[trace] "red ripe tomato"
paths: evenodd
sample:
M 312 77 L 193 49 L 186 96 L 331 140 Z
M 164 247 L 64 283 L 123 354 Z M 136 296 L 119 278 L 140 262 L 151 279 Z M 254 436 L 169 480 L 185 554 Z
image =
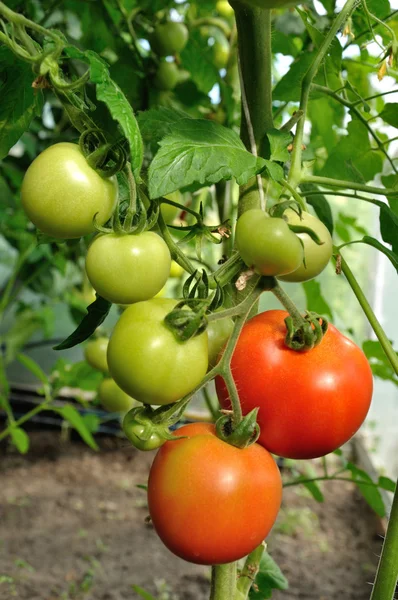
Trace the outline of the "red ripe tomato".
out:
M 284 342 L 286 328 L 284 320 L 288 313 L 280 310 L 271 310 L 257 315 L 244 326 L 235 349 L 231 364 L 233 376 L 239 392 L 243 413 L 247 413 L 259 406 L 258 421 L 261 431 L 258 443 L 273 453 L 286 458 L 305 459 L 323 456 L 338 448 L 352 437 L 362 424 L 367 414 L 372 397 L 373 383 L 371 368 L 362 350 L 331 325 L 320 344 L 308 352 L 297 352 L 287 347 Z M 223 380 L 218 376 L 216 383 L 218 397 L 223 408 L 230 408 L 227 390 Z
M 157 453 L 150 471 L 148 486 L 148 499 L 150 515 L 155 529 L 163 542 L 173 553 L 189 562 L 208 565 L 229 563 L 245 556 L 257 547 L 270 532 L 279 510 L 282 496 L 281 476 L 272 455 L 256 443 L 244 449 L 239 449 L 219 439 L 215 434 L 215 427 L 211 424 L 197 423 L 184 426 L 177 431 L 175 435 L 188 436 L 183 439 L 166 442 Z

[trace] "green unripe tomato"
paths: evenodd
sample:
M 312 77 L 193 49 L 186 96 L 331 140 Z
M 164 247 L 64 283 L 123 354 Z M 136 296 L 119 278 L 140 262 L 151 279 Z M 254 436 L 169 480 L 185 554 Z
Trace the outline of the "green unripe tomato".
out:
M 131 235 L 111 233 L 97 236 L 89 247 L 86 258 L 86 271 L 89 279 L 94 288 L 100 296 L 116 304 L 130 304 L 151 298 L 157 294 L 165 284 L 169 275 L 171 263 L 171 257 L 167 245 L 159 235 L 153 232 L 145 232 L 137 235 Z
M 216 41 L 212 47 L 213 55 L 213 62 L 217 69 L 222 69 L 226 67 L 228 62 L 229 56 L 230 51 L 228 43 L 223 43 Z
M 179 278 L 183 275 L 185 271 L 184 270 L 176 261 L 172 260 L 169 277 L 174 278 Z
M 224 17 L 228 18 L 233 16 L 234 12 L 233 8 L 231 6 L 227 0 L 219 0 L 216 4 L 216 9 L 219 14 Z
M 155 86 L 160 90 L 166 91 L 170 91 L 174 89 L 179 82 L 180 78 L 179 70 L 177 66 L 174 62 L 170 62 L 162 61 L 159 66 L 153 81 Z
M 116 325 L 109 342 L 107 358 L 110 372 L 118 385 L 133 397 L 143 403 L 158 405 L 174 403 L 194 389 L 206 374 L 208 363 L 208 342 L 206 332 L 197 335 L 185 342 L 178 341 L 164 323 L 164 319 L 177 303 L 174 299 L 158 298 L 132 305 L 124 311 Z
M 117 182 L 115 177 L 103 178 L 93 169 L 89 165 L 77 144 L 62 142 L 49 147 L 34 160 L 28 169 L 24 177 L 21 190 L 22 205 L 27 215 L 34 225 L 44 233 L 54 238 L 65 239 L 79 238 L 95 231 L 94 222 L 94 216 L 98 225 L 103 225 L 111 216 L 116 205 L 118 194 Z
M 162 216 L 167 224 L 171 224 L 179 213 L 179 208 L 174 206 L 163 203 L 161 207 Z M 171 193 L 164 196 L 167 199 L 177 203 L 183 206 L 183 197 L 180 191 L 176 191 Z
M 122 425 L 123 430 L 126 436 L 134 447 L 143 451 L 150 451 L 159 448 L 165 443 L 166 439 L 162 434 L 161 427 L 157 427 L 148 420 L 146 421 L 140 419 L 139 414 L 137 416 L 137 409 L 132 408 L 124 417 Z
M 101 383 L 98 389 L 98 397 L 103 408 L 109 412 L 117 412 L 124 413 L 128 411 L 136 405 L 136 401 L 121 389 L 112 378 L 106 378 Z
M 304 245 L 304 250 L 305 266 L 303 262 L 295 271 L 280 277 L 281 280 L 289 282 L 302 282 L 310 280 L 320 274 L 325 268 L 332 257 L 333 249 L 333 244 L 331 236 L 327 228 L 319 219 L 307 212 L 303 212 L 300 219 L 299 215 L 292 209 L 287 209 L 284 214 L 288 219 L 288 222 L 293 225 L 301 225 L 309 228 L 315 232 L 323 243 L 322 245 L 317 244 L 307 233 L 298 233 L 297 236 L 300 237 Z
M 84 349 L 84 355 L 87 362 L 93 368 L 103 372 L 108 372 L 107 357 L 107 349 L 109 340 L 105 337 L 100 337 L 96 339 L 88 342 Z
M 213 368 L 217 363 L 217 359 L 222 349 L 231 335 L 234 325 L 233 319 L 226 318 L 210 322 L 207 328 L 208 340 L 209 369 Z
M 183 23 L 175 22 L 169 22 L 157 25 L 150 39 L 151 47 L 158 56 L 163 57 L 177 54 L 183 50 L 188 40 L 189 35 L 187 27 Z
M 283 275 L 296 270 L 303 261 L 303 250 L 300 240 L 289 228 L 285 220 L 281 218 L 272 218 L 260 209 L 252 209 L 245 212 L 239 217 L 236 227 L 236 244 L 243 260 L 247 266 L 253 268 L 256 273 L 266 276 L 272 276 Z

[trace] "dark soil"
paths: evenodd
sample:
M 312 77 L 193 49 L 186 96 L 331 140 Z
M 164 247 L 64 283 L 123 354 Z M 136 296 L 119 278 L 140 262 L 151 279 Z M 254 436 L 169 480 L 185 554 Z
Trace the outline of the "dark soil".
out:
M 133 584 L 140 586 L 161 600 L 207 600 L 209 595 L 209 569 L 180 561 L 166 550 L 145 520 L 147 513 L 144 491 L 135 486 L 145 483 L 153 455 L 138 452 L 115 439 L 102 439 L 102 453 L 94 453 L 80 443 L 61 442 L 58 433 L 31 433 L 32 447 L 25 458 L 4 449 L 0 457 L 0 600 L 134 600 L 140 597 L 132 588 Z M 299 488 L 286 488 L 283 509 L 268 542 L 268 549 L 289 580 L 290 590 L 273 594 L 274 600 L 336 600 L 368 600 L 381 545 L 377 520 L 353 485 L 342 482 L 329 482 L 323 486 L 326 502 L 319 505 Z

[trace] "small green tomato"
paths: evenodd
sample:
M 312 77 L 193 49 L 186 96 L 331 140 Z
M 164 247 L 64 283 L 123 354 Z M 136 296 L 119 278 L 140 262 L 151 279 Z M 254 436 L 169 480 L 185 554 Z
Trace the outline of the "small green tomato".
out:
M 270 217 L 260 209 L 252 209 L 245 212 L 239 217 L 236 227 L 236 244 L 244 262 L 257 273 L 264 276 L 275 276 L 284 275 L 296 270 L 303 261 L 303 249 L 299 238 L 292 232 L 284 219 Z
M 106 411 L 111 412 L 116 412 L 125 413 L 136 405 L 136 401 L 119 387 L 112 378 L 106 378 L 101 383 L 98 389 L 98 396 L 101 404 Z
M 107 357 L 107 349 L 109 340 L 105 337 L 100 337 L 96 339 L 88 342 L 84 349 L 84 355 L 87 362 L 93 368 L 103 372 L 108 372 Z

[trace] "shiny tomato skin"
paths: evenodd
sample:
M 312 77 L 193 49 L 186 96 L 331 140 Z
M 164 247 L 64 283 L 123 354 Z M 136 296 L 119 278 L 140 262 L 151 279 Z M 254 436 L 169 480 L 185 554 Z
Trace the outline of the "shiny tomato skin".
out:
M 62 142 L 49 147 L 39 155 L 32 163 L 25 174 L 21 190 L 22 205 L 27 215 L 34 225 L 44 233 L 52 237 L 62 239 L 73 239 L 95 232 L 94 217 L 99 225 L 103 225 L 111 216 L 116 205 L 118 193 L 116 177 L 106 179 L 102 177 L 93 169 L 89 165 L 77 144 Z
M 259 406 L 258 421 L 261 431 L 258 443 L 274 454 L 291 459 L 307 459 L 323 456 L 337 449 L 354 435 L 366 417 L 372 397 L 373 379 L 370 366 L 362 350 L 331 325 L 320 344 L 310 351 L 300 352 L 289 349 L 284 342 L 286 331 L 284 320 L 288 314 L 280 310 L 272 310 L 261 313 L 246 323 L 239 338 L 231 363 L 233 376 L 239 392 L 243 413 L 247 413 Z M 218 376 L 216 383 L 218 398 L 223 408 L 230 408 L 227 391 L 223 380 Z
M 303 249 L 299 238 L 289 228 L 285 220 L 281 218 L 270 218 L 262 209 L 249 209 L 239 217 L 236 225 L 235 236 L 236 245 L 243 260 L 249 268 L 253 268 L 256 273 L 266 276 L 275 276 L 287 274 L 297 269 L 303 261 Z
M 185 342 L 178 341 L 164 323 L 164 318 L 174 308 L 178 301 L 174 299 L 154 298 L 147 301 L 133 304 L 124 311 L 114 329 L 109 342 L 107 356 L 109 370 L 118 385 L 127 393 L 139 401 L 148 404 L 163 405 L 175 402 L 193 390 L 200 382 L 206 373 L 208 365 L 208 342 L 206 332 L 196 336 Z
M 288 223 L 295 225 L 301 225 L 312 229 L 318 236 L 322 244 L 318 244 L 306 233 L 298 233 L 297 236 L 303 241 L 305 263 L 303 261 L 299 268 L 292 272 L 279 277 L 281 280 L 289 282 L 302 282 L 310 280 L 319 275 L 326 267 L 332 257 L 333 249 L 333 242 L 330 233 L 324 224 L 316 217 L 307 212 L 303 211 L 301 217 L 291 209 L 285 211 L 284 216 L 288 219 Z
M 184 426 L 176 431 L 175 435 L 188 437 L 179 440 L 166 442 L 158 452 L 151 468 L 148 483 L 148 506 L 153 525 L 160 538 L 170 551 L 187 561 L 207 565 L 230 563 L 244 557 L 257 547 L 270 532 L 279 511 L 282 495 L 281 477 L 275 461 L 267 451 L 256 443 L 245 449 L 239 449 L 224 442 L 216 437 L 214 424 L 197 423 Z
M 95 238 L 88 250 L 86 258 L 86 272 L 91 284 L 100 296 L 116 304 L 130 304 L 152 298 L 161 290 L 168 278 L 171 265 L 171 256 L 165 241 L 156 233 L 147 231 L 136 235 L 129 235 L 113 233 L 100 235 Z

